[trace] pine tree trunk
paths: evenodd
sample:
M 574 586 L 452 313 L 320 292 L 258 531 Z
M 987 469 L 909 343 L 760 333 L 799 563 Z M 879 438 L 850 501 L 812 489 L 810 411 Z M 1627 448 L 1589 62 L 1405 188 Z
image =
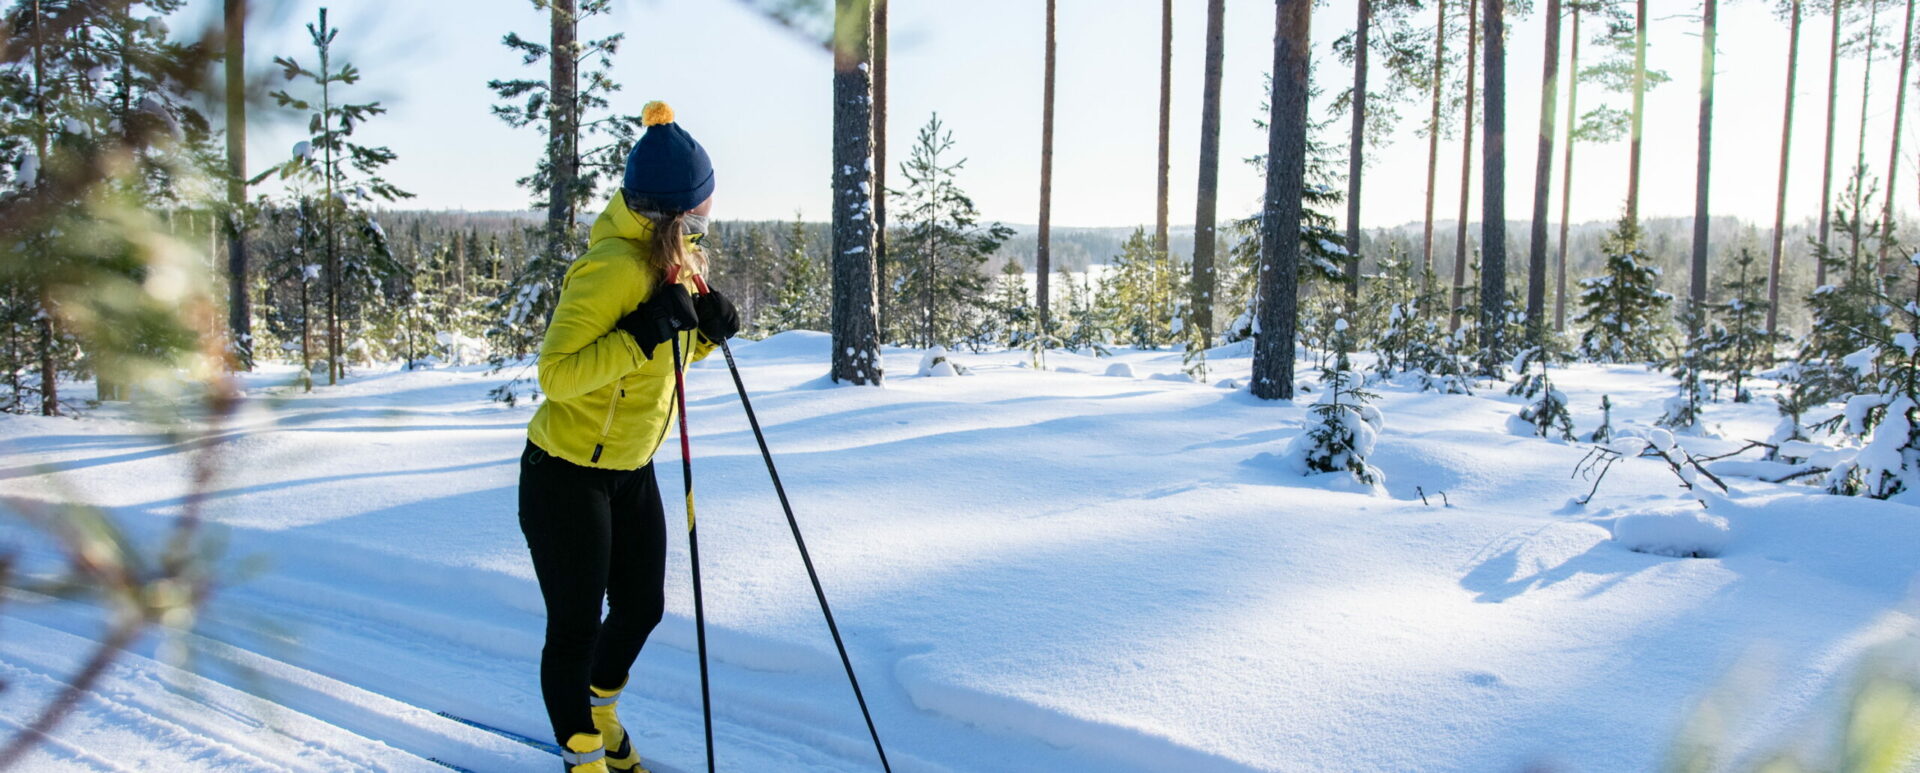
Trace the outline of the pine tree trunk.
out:
M 1429 290 L 1428 277 L 1433 268 L 1434 220 L 1443 89 L 1446 30 L 1446 0 L 1437 0 L 1437 15 L 1431 101 L 1431 113 L 1428 125 L 1429 141 L 1423 234 L 1421 287 L 1423 298 Z
M 1361 198 L 1365 146 L 1366 104 L 1372 0 L 1359 0 L 1356 4 L 1355 58 L 1353 88 L 1351 99 L 1347 209 L 1347 293 L 1350 304 L 1357 298 L 1360 281 L 1361 260 L 1359 255 Z
M 1915 4 L 1913 0 L 1908 0 L 1902 44 L 1900 73 L 1896 85 L 1897 95 L 1888 166 L 1887 189 L 1883 198 L 1882 235 L 1878 250 L 1877 261 L 1883 274 L 1892 270 L 1888 263 L 1888 250 L 1891 245 L 1894 221 L 1894 206 L 1898 175 L 1899 157 L 1908 79 L 1910 73 L 1913 25 Z
M 1786 213 L 1786 197 L 1790 165 L 1790 155 L 1797 74 L 1797 59 L 1802 17 L 1802 0 L 1791 0 L 1788 63 L 1785 89 L 1779 179 L 1776 196 L 1776 214 L 1772 236 L 1768 288 L 1769 306 L 1767 312 L 1766 329 L 1769 334 L 1776 333 L 1778 314 Z
M 1050 332 L 1050 289 L 1051 253 L 1050 248 L 1052 171 L 1056 52 L 1056 0 L 1046 0 L 1043 102 L 1039 214 L 1036 253 L 1036 291 L 1041 335 Z
M 1527 328 L 1530 345 L 1544 345 L 1546 332 L 1545 305 L 1546 269 L 1548 242 L 1548 213 L 1550 202 L 1557 102 L 1561 4 L 1560 0 L 1547 0 L 1545 19 L 1546 29 L 1540 123 L 1529 252 L 1527 310 Z
M 245 23 L 247 0 L 225 0 L 225 55 L 226 151 L 228 167 L 226 228 L 228 248 L 229 310 L 228 326 L 232 348 L 231 367 L 240 370 L 251 370 L 253 359 L 249 289 L 249 259 L 245 225 L 246 165 Z
M 873 19 L 873 137 L 874 159 L 873 186 L 874 228 L 874 282 L 877 302 L 876 329 L 877 339 L 884 342 L 887 337 L 891 290 L 888 283 L 889 255 L 887 237 L 886 198 L 886 164 L 888 41 L 888 0 L 871 0 L 874 4 Z
M 1310 97 L 1311 19 L 1313 0 L 1276 0 L 1276 28 L 1262 232 L 1258 324 L 1251 392 L 1262 399 L 1291 400 L 1294 394 L 1294 363 L 1298 314 L 1297 279 L 1301 245 L 1302 199 L 1304 191 L 1307 112 Z
M 323 101 L 323 131 L 326 139 L 325 158 L 325 253 L 327 269 L 327 313 L 328 385 L 336 384 L 340 375 L 340 351 L 342 347 L 338 311 L 339 268 L 336 241 L 336 224 L 335 213 L 338 207 L 335 188 L 338 175 L 334 160 L 335 142 L 328 81 L 322 83 Z M 331 72 L 328 49 L 323 46 L 320 53 L 322 75 Z M 323 32 L 328 29 L 326 8 L 320 10 L 320 28 Z
M 1690 299 L 1694 309 L 1703 314 L 1707 291 L 1710 224 L 1709 198 L 1714 87 L 1714 66 L 1717 37 L 1717 0 L 1703 0 L 1702 48 L 1695 206 L 1690 291 Z M 1701 317 L 1697 314 L 1692 317 L 1698 323 Z
M 1465 300 L 1468 253 L 1468 225 L 1475 118 L 1474 112 L 1477 84 L 1476 75 L 1479 34 L 1479 20 L 1477 0 L 1469 0 L 1468 15 L 1469 19 L 1465 108 L 1463 112 L 1464 138 L 1462 151 L 1460 197 L 1454 273 L 1454 289 L 1451 295 L 1449 331 L 1457 331 L 1461 323 L 1461 313 Z
M 1482 346 L 1481 373 L 1497 377 L 1504 358 L 1503 326 L 1506 301 L 1506 245 L 1504 199 L 1505 159 L 1504 0 L 1485 0 L 1483 7 L 1485 36 L 1483 51 L 1485 75 L 1485 138 L 1483 149 L 1482 253 L 1480 331 Z
M 1210 342 L 1213 334 L 1213 318 L 1217 205 L 1220 146 L 1220 96 L 1223 74 L 1224 40 L 1224 0 L 1208 0 L 1207 27 L 1197 194 L 1191 319 L 1205 342 Z
M 572 257 L 573 215 L 573 193 L 576 187 L 577 157 L 578 62 L 573 52 L 576 47 L 578 21 L 576 0 L 551 0 L 550 11 L 548 164 L 551 171 L 548 196 L 546 257 L 548 268 L 556 273 L 552 286 L 558 287 L 558 281 Z
M 311 305 L 309 285 L 308 280 L 303 277 L 301 283 L 301 324 L 302 382 L 305 386 L 305 391 L 311 391 L 311 360 L 312 344 Z
M 833 268 L 832 313 L 832 380 L 858 385 L 879 384 L 882 378 L 876 317 L 874 214 L 871 190 L 873 147 L 871 60 L 872 5 L 866 0 L 835 0 L 834 71 L 832 264 Z
M 1855 170 L 1863 184 L 1854 186 L 1851 202 L 1852 219 L 1850 232 L 1851 238 L 1849 261 L 1850 271 L 1861 271 L 1862 244 L 1865 237 L 1863 230 L 1865 217 L 1863 201 L 1866 175 L 1866 131 L 1870 115 L 1874 56 L 1877 50 L 1877 17 L 1881 0 L 1867 0 L 1869 11 L 1869 19 L 1865 50 L 1866 56 L 1863 72 L 1863 84 Z
M 1629 178 L 1626 205 L 1626 217 L 1629 222 L 1638 223 L 1642 161 L 1644 116 L 1646 84 L 1646 50 L 1649 19 L 1647 0 L 1637 0 L 1636 7 L 1633 95 L 1632 99 L 1630 145 Z
M 1820 255 L 1829 255 L 1831 241 L 1832 184 L 1834 168 L 1834 149 L 1836 136 L 1837 100 L 1837 81 L 1844 8 L 1844 0 L 1833 0 L 1830 10 L 1832 14 L 1826 128 L 1818 243 Z M 1826 259 L 1816 258 L 1816 287 L 1826 285 L 1827 263 Z
M 1580 25 L 1581 7 L 1575 4 L 1571 7 L 1572 25 L 1569 54 L 1567 116 L 1562 178 L 1562 203 L 1557 254 L 1557 281 L 1554 317 L 1554 330 L 1564 332 L 1566 328 L 1566 311 L 1568 268 L 1567 264 L 1570 226 L 1570 208 L 1573 174 L 1574 149 L 1579 116 L 1577 111 L 1580 76 L 1579 63 Z
M 1154 290 L 1148 297 L 1156 320 L 1163 319 L 1157 301 L 1160 294 L 1159 289 L 1164 272 L 1163 266 L 1170 264 L 1168 228 L 1169 210 L 1170 134 L 1172 73 L 1173 11 L 1172 0 L 1163 0 L 1160 97 L 1158 147 L 1155 255 L 1151 264 Z
M 44 34 L 44 18 L 39 0 L 33 0 L 32 8 L 33 28 L 34 108 L 36 133 L 35 148 L 39 171 L 34 185 L 37 190 L 46 186 L 49 173 L 47 115 L 44 91 L 45 76 L 44 51 L 46 44 Z M 38 312 L 35 324 L 38 340 L 40 367 L 41 414 L 47 416 L 60 416 L 58 404 L 57 364 L 53 349 L 54 334 L 52 321 L 55 311 L 43 286 L 38 294 Z M 34 241 L 43 252 L 46 244 L 44 235 Z

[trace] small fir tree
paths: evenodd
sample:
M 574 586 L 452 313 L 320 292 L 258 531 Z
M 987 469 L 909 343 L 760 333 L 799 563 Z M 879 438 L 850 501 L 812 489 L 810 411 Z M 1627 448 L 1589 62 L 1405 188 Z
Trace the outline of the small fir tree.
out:
M 1533 402 L 1522 408 L 1515 418 L 1533 434 L 1542 437 L 1555 437 L 1567 441 L 1574 440 L 1572 421 L 1566 396 L 1552 385 L 1548 371 L 1551 364 L 1564 358 L 1564 354 L 1548 345 L 1529 347 L 1515 358 L 1514 369 L 1520 376 L 1509 390 L 1509 394 L 1531 398 Z
M 1702 352 L 1715 369 L 1723 374 L 1733 393 L 1732 400 L 1738 403 L 1751 402 L 1752 395 L 1748 385 L 1756 372 L 1770 369 L 1777 360 L 1776 347 L 1789 339 L 1782 333 L 1768 331 L 1765 324 L 1770 308 L 1767 298 L 1767 276 L 1757 265 L 1757 259 L 1751 249 L 1742 247 L 1734 259 L 1735 275 L 1722 285 L 1728 300 L 1713 307 L 1717 323 L 1702 347 Z
M 1640 245 L 1640 229 L 1634 221 L 1623 217 L 1601 245 L 1606 258 L 1604 275 L 1581 280 L 1580 311 L 1574 322 L 1583 328 L 1576 354 L 1584 360 L 1613 363 L 1654 361 L 1660 359 L 1660 344 L 1667 334 L 1667 317 L 1673 296 L 1658 289 L 1661 272 L 1651 261 Z
M 1370 403 L 1377 397 L 1365 389 L 1363 379 L 1351 369 L 1352 340 L 1344 319 L 1334 323 L 1333 348 L 1335 357 L 1321 369 L 1322 395 L 1310 409 L 1312 421 L 1291 443 L 1288 455 L 1299 460 L 1307 474 L 1344 472 L 1363 485 L 1374 486 L 1384 482 L 1384 473 L 1367 461 L 1373 451 L 1383 422 L 1380 412 Z
M 1679 381 L 1679 393 L 1666 402 L 1663 415 L 1656 421 L 1656 425 L 1677 430 L 1693 430 L 1698 429 L 1704 396 L 1704 374 L 1708 361 L 1705 350 L 1707 318 L 1707 310 L 1690 302 L 1682 316 L 1682 325 L 1688 332 L 1688 339 L 1669 365 Z
M 1851 433 L 1860 434 L 1863 427 L 1870 431 L 1865 443 L 1851 458 L 1834 466 L 1826 477 L 1826 488 L 1832 493 L 1887 499 L 1907 492 L 1920 491 L 1920 415 L 1920 355 L 1920 280 L 1915 283 L 1916 299 L 1897 306 L 1901 331 L 1875 343 L 1879 376 L 1875 394 L 1850 397 L 1846 414 Z M 1920 279 L 1920 254 L 1911 259 L 1911 265 Z M 1884 293 L 1880 297 L 1884 306 L 1896 306 Z

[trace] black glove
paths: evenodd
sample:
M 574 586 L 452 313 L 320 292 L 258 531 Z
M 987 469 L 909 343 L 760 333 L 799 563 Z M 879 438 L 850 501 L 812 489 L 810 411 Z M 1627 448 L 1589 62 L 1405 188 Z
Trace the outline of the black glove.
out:
M 697 328 L 699 322 L 692 299 L 685 287 L 679 284 L 662 284 L 649 299 L 617 322 L 616 326 L 630 334 L 640 346 L 643 356 L 650 359 L 655 348 L 667 341 L 677 332 Z
M 718 291 L 710 289 L 694 301 L 698 319 L 698 326 L 701 333 L 710 343 L 718 344 L 738 334 L 741 327 L 736 307 Z

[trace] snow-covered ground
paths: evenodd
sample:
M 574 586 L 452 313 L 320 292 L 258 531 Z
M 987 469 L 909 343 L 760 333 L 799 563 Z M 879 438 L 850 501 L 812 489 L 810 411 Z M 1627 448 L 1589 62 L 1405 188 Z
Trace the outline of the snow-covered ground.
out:
M 887 388 L 841 388 L 824 381 L 825 337 L 793 332 L 736 351 L 897 771 L 1354 771 L 1643 770 L 1658 768 L 1701 699 L 1737 681 L 1748 716 L 1725 731 L 1737 748 L 1762 750 L 1832 706 L 1862 651 L 1914 631 L 1910 589 L 1920 566 L 1920 509 L 1735 478 L 1736 495 L 1700 519 L 1663 465 L 1636 459 L 1617 464 L 1590 505 L 1572 503 L 1591 484 L 1570 476 L 1586 448 L 1508 433 L 1518 401 L 1497 388 L 1462 397 L 1381 388 L 1386 427 L 1373 461 L 1386 472 L 1385 497 L 1297 475 L 1283 453 L 1306 412 L 1216 385 L 1250 370 L 1244 347 L 1215 351 L 1212 385 L 1178 379 L 1179 353 L 1120 352 L 1133 376 L 1107 376 L 1110 361 L 1056 353 L 1047 372 L 1020 367 L 1023 354 L 953 355 L 972 376 L 916 378 L 919 351 L 889 350 Z M 250 407 L 214 439 L 221 466 L 208 507 L 227 532 L 232 579 L 192 638 L 140 643 L 27 764 L 30 770 L 438 770 L 513 771 L 559 767 L 539 751 L 438 716 L 443 711 L 544 738 L 535 671 L 543 615 L 515 515 L 516 462 L 531 409 L 489 403 L 484 392 L 501 377 L 462 368 L 367 374 L 305 396 L 276 386 L 286 372 L 250 376 Z M 717 356 L 688 376 L 720 768 L 732 771 L 866 771 L 879 769 L 725 368 Z M 0 495 L 31 500 L 79 496 L 150 534 L 181 510 L 189 450 L 108 409 L 84 419 L 0 419 Z M 639 661 L 624 709 L 640 750 L 663 773 L 704 768 L 684 534 L 673 528 L 668 617 Z M 0 725 L 17 728 L 76 666 L 99 616 L 81 605 L 12 597 L 0 610 Z M 1641 368 L 1580 366 L 1558 373 L 1582 432 L 1592 429 L 1601 393 L 1613 398 L 1616 427 L 1651 421 L 1673 382 Z M 1727 450 L 1772 428 L 1771 402 L 1708 408 L 1721 439 L 1682 439 L 1697 451 Z M 659 458 L 671 525 L 677 523 L 679 462 L 670 443 Z M 182 643 L 194 656 L 189 673 L 164 654 Z

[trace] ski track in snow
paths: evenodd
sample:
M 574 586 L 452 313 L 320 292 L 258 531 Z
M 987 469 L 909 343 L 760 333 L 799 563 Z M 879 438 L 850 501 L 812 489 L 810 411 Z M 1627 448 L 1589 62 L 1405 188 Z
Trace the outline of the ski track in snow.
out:
M 1386 427 L 1372 461 L 1387 472 L 1386 498 L 1341 492 L 1295 474 L 1281 455 L 1305 411 L 1177 378 L 1180 353 L 1123 351 L 1111 361 L 1055 352 L 1050 372 L 1016 367 L 1025 353 L 953 354 L 974 376 L 914 378 L 919 351 L 888 350 L 886 389 L 838 388 L 824 381 L 825 336 L 792 332 L 736 351 L 895 769 L 903 771 L 1136 771 L 1654 769 L 1695 703 L 1755 656 L 1774 668 L 1740 684 L 1760 696 L 1736 740 L 1753 750 L 1830 703 L 1859 652 L 1899 633 L 1920 550 L 1920 510 L 1733 478 L 1728 548 L 1715 559 L 1678 559 L 1632 552 L 1610 539 L 1613 518 L 1678 501 L 1673 476 L 1652 462 L 1618 464 L 1588 507 L 1571 504 L 1591 484 L 1568 476 L 1584 447 L 1507 434 L 1506 421 L 1522 404 L 1497 386 L 1466 398 L 1381 387 Z M 461 369 L 371 373 L 303 396 L 276 386 L 285 371 L 249 375 L 250 407 L 207 443 L 174 444 L 115 407 L 80 421 L 11 416 L 0 422 L 0 495 L 37 502 L 72 496 L 113 509 L 136 535 L 159 532 L 182 510 L 188 450 L 214 448 L 221 468 L 206 515 L 225 529 L 232 581 L 183 644 L 194 670 L 176 669 L 157 635 L 139 642 L 27 763 L 30 770 L 447 770 L 503 771 L 558 766 L 543 752 L 436 715 L 441 711 L 539 738 L 548 736 L 536 678 L 543 613 L 514 513 L 517 460 L 531 408 L 493 405 L 483 395 L 504 376 Z M 688 375 L 720 768 L 756 771 L 868 771 L 879 767 L 719 356 Z M 670 527 L 669 614 L 640 658 L 621 708 L 656 773 L 704 769 L 684 533 Z M 18 594 L 0 608 L 0 658 L 9 730 L 27 723 L 102 630 L 97 610 Z M 1581 431 L 1590 430 L 1602 392 L 1613 397 L 1616 428 L 1650 422 L 1672 391 L 1671 380 L 1634 367 L 1576 366 L 1555 373 Z M 1771 403 L 1710 405 L 1720 438 L 1683 438 L 1696 452 L 1730 449 L 1771 429 Z M 678 524 L 678 457 L 669 442 L 658 459 L 670 526 Z M 1213 377 L 1247 380 L 1247 354 L 1229 346 L 1209 359 Z M 1139 377 L 1103 376 L 1110 361 L 1126 362 Z

